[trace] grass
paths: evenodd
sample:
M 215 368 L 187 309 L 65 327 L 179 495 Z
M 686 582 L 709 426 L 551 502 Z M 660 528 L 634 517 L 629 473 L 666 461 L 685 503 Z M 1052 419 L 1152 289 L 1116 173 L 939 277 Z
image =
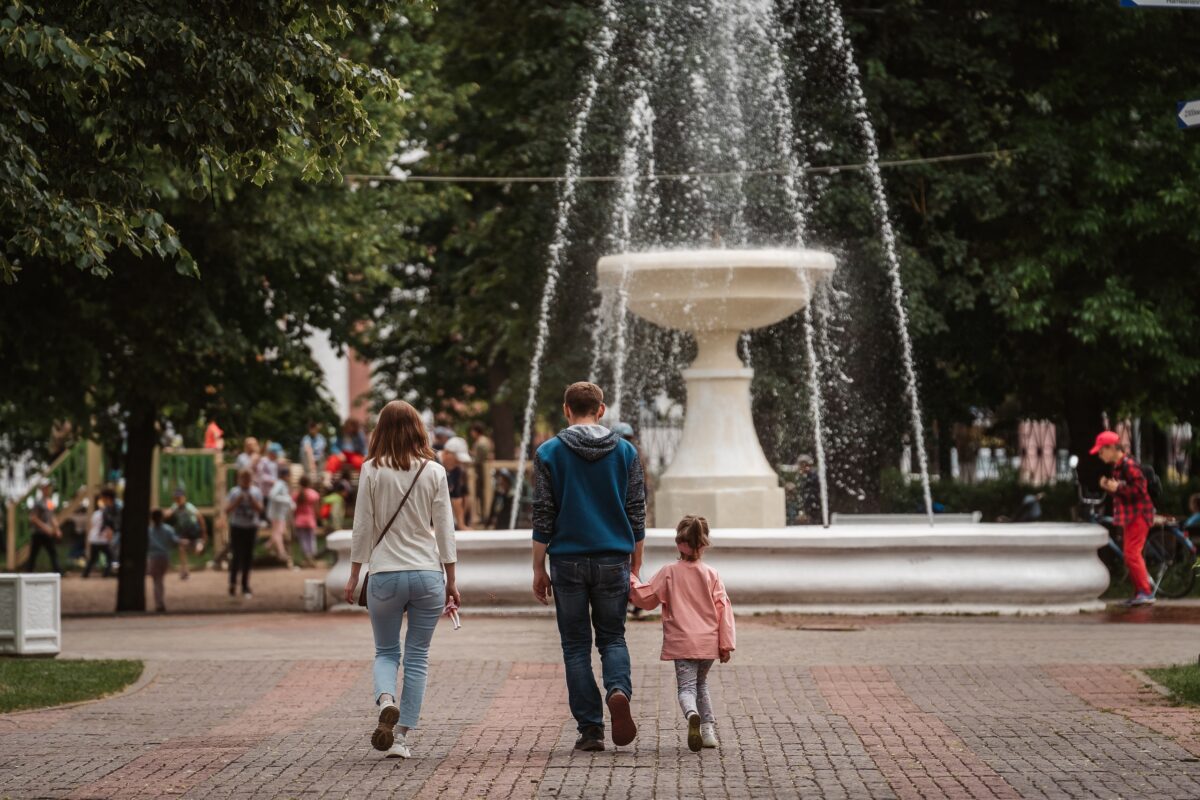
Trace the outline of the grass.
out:
M 1183 704 L 1200 705 L 1200 664 L 1192 664 L 1145 670 L 1150 677 L 1170 690 L 1175 701 Z
M 143 669 L 143 662 L 130 660 L 69 660 L 0 658 L 0 713 L 52 706 L 99 698 L 119 691 L 138 679 Z

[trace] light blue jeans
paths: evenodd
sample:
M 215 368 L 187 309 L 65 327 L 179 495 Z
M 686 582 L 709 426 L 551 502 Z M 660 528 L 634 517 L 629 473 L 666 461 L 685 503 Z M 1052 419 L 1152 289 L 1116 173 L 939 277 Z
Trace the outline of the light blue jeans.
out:
M 368 587 L 368 609 L 375 640 L 376 652 L 373 669 L 375 703 L 385 693 L 396 697 L 397 675 L 401 660 L 400 631 L 403 617 L 407 613 L 408 619 L 403 658 L 403 693 L 399 696 L 400 727 L 416 728 L 427 683 L 429 646 L 437 623 L 445 608 L 445 580 L 443 572 L 422 570 L 370 573 Z

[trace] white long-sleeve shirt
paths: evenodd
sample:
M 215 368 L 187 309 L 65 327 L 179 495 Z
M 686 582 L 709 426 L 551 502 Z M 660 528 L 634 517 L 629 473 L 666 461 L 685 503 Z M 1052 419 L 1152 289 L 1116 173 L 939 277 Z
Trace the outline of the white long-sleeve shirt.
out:
M 456 562 L 455 529 L 445 470 L 440 463 L 431 462 L 424 469 L 405 506 L 377 547 L 373 546 L 381 530 L 395 512 L 421 464 L 416 461 L 405 471 L 376 466 L 373 460 L 367 460 L 361 469 L 354 518 L 351 553 L 352 562 L 369 563 L 370 572 L 429 570 L 441 571 L 443 564 Z

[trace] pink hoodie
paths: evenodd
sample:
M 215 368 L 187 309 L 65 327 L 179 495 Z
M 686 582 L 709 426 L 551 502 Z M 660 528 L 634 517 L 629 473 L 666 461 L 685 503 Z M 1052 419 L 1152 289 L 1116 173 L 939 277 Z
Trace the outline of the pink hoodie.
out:
M 663 637 L 662 660 L 696 659 L 701 660 L 718 658 L 719 650 L 735 650 L 735 628 L 732 607 L 724 586 L 716 570 L 701 561 L 681 560 L 661 568 L 648 584 L 631 575 L 630 601 L 639 608 L 651 610 L 662 604 Z

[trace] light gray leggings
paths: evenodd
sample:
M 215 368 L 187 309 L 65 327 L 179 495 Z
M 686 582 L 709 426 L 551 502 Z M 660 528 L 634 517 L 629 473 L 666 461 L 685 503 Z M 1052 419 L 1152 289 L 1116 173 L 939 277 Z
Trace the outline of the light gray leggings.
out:
M 677 680 L 678 701 L 685 717 L 692 712 L 698 712 L 703 722 L 710 723 L 715 722 L 707 682 L 708 673 L 713 663 L 712 659 L 706 660 L 674 660 Z

